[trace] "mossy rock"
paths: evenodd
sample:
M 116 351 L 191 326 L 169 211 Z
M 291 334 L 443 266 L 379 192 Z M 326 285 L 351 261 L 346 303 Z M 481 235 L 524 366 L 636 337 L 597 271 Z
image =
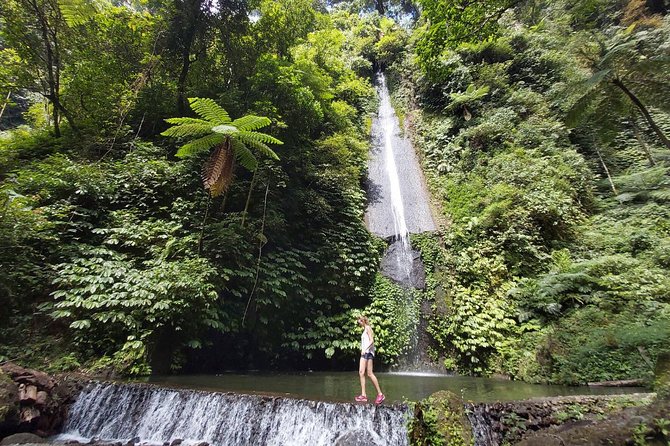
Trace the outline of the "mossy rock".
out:
M 473 445 L 472 430 L 469 420 L 466 414 L 463 400 L 453 393 L 446 391 L 440 391 L 415 405 L 414 416 L 411 428 L 410 439 L 412 445 L 423 446 L 468 446 Z
M 2 433 L 6 426 L 13 423 L 12 422 L 18 415 L 19 410 L 18 397 L 18 388 L 11 378 L 0 369 L 0 433 Z
M 670 396 L 670 352 L 660 353 L 657 359 L 654 375 L 655 374 L 654 388 L 660 396 Z

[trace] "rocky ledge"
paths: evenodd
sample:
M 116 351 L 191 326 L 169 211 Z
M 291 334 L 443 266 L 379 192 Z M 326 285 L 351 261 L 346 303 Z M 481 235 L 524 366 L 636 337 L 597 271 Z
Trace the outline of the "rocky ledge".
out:
M 5 363 L 0 366 L 0 438 L 17 433 L 32 433 L 43 437 L 57 433 L 63 423 L 67 409 L 82 386 L 82 382 L 70 376 L 53 377 L 43 372 L 21 367 L 12 363 Z

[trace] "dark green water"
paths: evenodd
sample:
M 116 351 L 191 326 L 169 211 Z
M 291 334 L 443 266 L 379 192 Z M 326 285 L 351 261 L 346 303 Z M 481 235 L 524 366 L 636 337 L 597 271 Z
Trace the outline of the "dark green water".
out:
M 290 374 L 268 374 L 264 373 L 172 376 L 156 376 L 145 379 L 146 382 L 163 386 L 229 392 L 280 395 L 314 400 L 335 401 L 353 401 L 353 397 L 361 392 L 357 372 L 353 372 L 314 372 Z M 420 400 L 440 390 L 449 390 L 460 395 L 466 400 L 481 402 L 501 401 L 553 396 L 613 394 L 643 392 L 642 388 L 619 388 L 577 387 L 546 385 L 537 385 L 512 381 L 458 376 L 436 375 L 420 375 L 385 373 L 376 373 L 383 391 L 387 398 L 387 403 Z M 369 397 L 376 395 L 372 384 L 368 381 L 367 393 Z

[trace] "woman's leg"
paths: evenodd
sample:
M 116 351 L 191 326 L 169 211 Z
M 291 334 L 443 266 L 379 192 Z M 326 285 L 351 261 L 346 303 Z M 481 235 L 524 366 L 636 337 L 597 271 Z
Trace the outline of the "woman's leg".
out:
M 371 359 L 367 360 L 367 374 L 376 389 L 378 394 L 382 394 L 378 381 L 376 377 L 373 372 L 373 361 L 374 360 Z
M 359 363 L 359 375 L 361 387 L 361 395 L 366 396 L 365 379 L 366 364 L 366 360 L 365 358 L 361 356 Z

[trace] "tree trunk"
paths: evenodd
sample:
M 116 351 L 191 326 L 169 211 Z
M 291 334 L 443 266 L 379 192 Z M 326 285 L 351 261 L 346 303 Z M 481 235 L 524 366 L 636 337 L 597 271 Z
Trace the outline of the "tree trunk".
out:
M 615 196 L 618 195 L 617 189 L 616 188 L 614 184 L 608 168 L 603 158 L 599 149 L 595 145 L 595 149 L 597 154 L 606 174 L 611 187 L 613 191 Z
M 8 93 L 0 111 L 0 121 L 10 100 L 11 94 L 11 89 Z
M 642 150 L 645 154 L 649 162 L 652 167 L 656 165 L 656 163 L 651 152 L 649 147 L 645 141 L 640 133 L 640 130 L 635 119 L 633 119 L 632 123 L 634 132 L 637 140 Z
M 375 0 L 375 7 L 379 14 L 383 16 L 385 14 L 386 10 L 383 0 Z
M 623 83 L 620 79 L 616 78 L 612 80 L 612 83 L 624 92 L 638 108 L 652 129 L 657 135 L 668 149 L 670 149 L 670 140 L 664 135 L 662 131 L 655 122 L 647 109 L 637 96 L 634 95 Z
M 49 91 L 46 98 L 52 103 L 52 116 L 54 128 L 54 135 L 59 138 L 61 134 L 59 123 L 59 111 L 60 113 L 58 94 L 56 75 L 54 71 L 54 57 L 53 50 L 49 36 L 49 30 L 44 13 L 37 4 L 34 4 L 35 9 L 39 19 L 42 36 L 44 41 L 46 57 L 47 80 Z
M 250 203 L 252 192 L 255 185 L 256 176 L 258 168 L 253 173 L 245 206 L 242 217 L 241 225 L 242 229 L 244 227 L 247 214 Z
M 177 100 L 177 105 L 178 115 L 183 116 L 186 112 L 187 107 L 186 98 L 186 84 L 190 67 L 190 42 L 189 46 L 184 48 L 182 55 L 182 66 L 180 74 L 178 81 L 178 86 L 177 90 L 178 95 Z

